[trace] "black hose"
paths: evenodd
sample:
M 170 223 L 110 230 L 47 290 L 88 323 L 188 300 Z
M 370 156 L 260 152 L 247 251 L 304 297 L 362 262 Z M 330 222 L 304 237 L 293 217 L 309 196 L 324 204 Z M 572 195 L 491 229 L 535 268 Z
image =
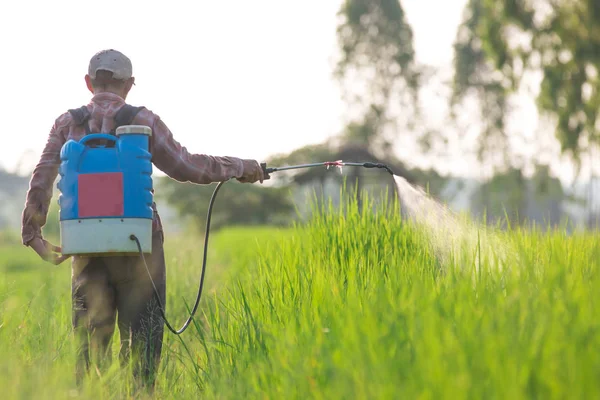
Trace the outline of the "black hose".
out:
M 186 330 L 195 314 L 199 305 L 203 288 L 207 260 L 208 240 L 209 238 L 212 210 L 216 196 L 220 188 L 226 181 L 222 181 L 217 185 L 211 197 L 209 204 L 207 215 L 207 219 L 205 235 L 201 277 L 198 290 L 194 306 L 187 320 L 179 330 L 174 329 L 168 321 L 165 314 L 163 305 L 161 301 L 156 287 L 148 267 L 138 238 L 132 234 L 130 239 L 135 241 L 142 260 L 146 269 L 154 290 L 154 294 L 159 305 L 160 312 L 169 330 L 173 333 L 177 335 L 181 334 Z

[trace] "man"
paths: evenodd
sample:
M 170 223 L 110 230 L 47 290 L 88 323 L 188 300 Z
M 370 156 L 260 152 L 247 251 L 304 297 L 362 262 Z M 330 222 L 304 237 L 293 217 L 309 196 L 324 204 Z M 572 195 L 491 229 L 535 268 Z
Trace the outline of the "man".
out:
M 41 234 L 46 218 L 60 161 L 59 154 L 64 143 L 70 139 L 80 140 L 88 132 L 113 133 L 117 123 L 149 126 L 152 130 L 150 149 L 154 165 L 176 181 L 206 184 L 235 178 L 242 182 L 252 183 L 266 179 L 258 161 L 229 157 L 219 157 L 190 153 L 175 140 L 172 134 L 160 117 L 144 107 L 125 107 L 125 100 L 134 82 L 131 61 L 122 53 L 111 49 L 98 52 L 91 59 L 85 81 L 93 96 L 90 103 L 83 107 L 71 110 L 58 117 L 52 127 L 45 147 L 31 178 L 22 218 L 22 240 L 24 245 L 29 246 L 43 259 L 54 264 L 61 264 L 67 257 L 60 254 L 61 249 L 45 240 Z M 161 350 L 164 322 L 161 317 L 147 272 L 139 256 L 121 257 L 72 257 L 73 325 L 81 344 L 81 351 L 77 364 L 77 380 L 79 384 L 89 366 L 91 356 L 106 361 L 110 352 L 110 340 L 117 322 L 120 332 L 122 361 L 129 360 L 133 354 L 136 376 L 141 376 L 146 383 L 153 387 Z M 162 225 L 154 203 L 152 256 L 146 259 L 153 279 L 156 284 L 163 306 L 165 302 L 166 280 Z

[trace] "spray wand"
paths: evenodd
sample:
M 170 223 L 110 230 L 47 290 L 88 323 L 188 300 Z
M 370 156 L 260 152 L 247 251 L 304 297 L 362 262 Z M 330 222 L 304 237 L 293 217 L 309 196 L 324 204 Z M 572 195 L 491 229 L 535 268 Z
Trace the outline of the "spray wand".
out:
M 154 294 L 162 317 L 169 330 L 176 335 L 183 333 L 188 327 L 198 308 L 202 293 L 206 268 L 208 244 L 212 211 L 216 196 L 221 187 L 227 181 L 223 181 L 218 183 L 210 199 L 207 215 L 207 220 L 205 234 L 201 277 L 197 294 L 194 306 L 187 320 L 180 329 L 175 329 L 168 321 L 164 313 L 164 307 L 161 301 L 156 287 L 149 270 L 138 238 L 132 234 L 129 239 L 136 242 L 140 256 L 145 267 L 154 290 Z M 342 166 L 351 166 L 369 168 L 377 168 L 384 169 L 392 175 L 395 175 L 391 169 L 385 164 L 379 163 L 366 162 L 362 163 L 358 162 L 344 162 L 340 160 L 336 161 L 331 161 L 280 167 L 267 167 L 265 162 L 260 164 L 266 179 L 270 179 L 269 174 L 282 171 L 318 167 L 339 167 L 341 171 Z
M 381 163 L 363 162 L 365 163 L 355 162 L 344 162 L 341 160 L 336 161 L 330 161 L 317 163 L 303 164 L 290 166 L 278 167 L 273 167 L 267 168 L 266 163 L 262 163 L 261 166 L 265 175 L 268 179 L 269 174 L 275 172 L 288 170 L 308 168 L 315 167 L 324 166 L 328 168 L 332 166 L 340 167 L 340 170 L 344 166 L 352 166 L 368 168 L 379 168 L 386 169 L 390 174 L 394 175 L 393 171 L 386 165 Z

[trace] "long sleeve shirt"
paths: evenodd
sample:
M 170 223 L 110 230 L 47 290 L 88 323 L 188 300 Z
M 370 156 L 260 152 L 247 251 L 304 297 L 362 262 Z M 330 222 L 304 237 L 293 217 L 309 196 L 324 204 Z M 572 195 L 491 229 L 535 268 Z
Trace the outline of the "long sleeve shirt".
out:
M 132 124 L 149 126 L 152 130 L 150 145 L 153 164 L 171 178 L 180 182 L 189 182 L 199 184 L 207 184 L 242 177 L 246 169 L 256 168 L 257 161 L 230 157 L 219 157 L 201 154 L 192 154 L 176 140 L 169 129 L 159 116 L 144 107 L 136 116 Z M 31 177 L 22 215 L 22 243 L 27 246 L 31 240 L 37 237 L 42 238 L 41 229 L 45 224 L 55 181 L 60 163 L 60 150 L 68 139 L 80 140 L 86 133 L 84 127 L 76 125 L 70 113 L 66 112 L 57 118 L 52 126 L 44 149 Z M 126 101 L 116 94 L 105 92 L 94 95 L 86 106 L 91 115 L 88 121 L 91 132 L 110 132 L 114 127 L 114 115 Z M 154 204 L 153 231 L 162 230 L 160 219 Z

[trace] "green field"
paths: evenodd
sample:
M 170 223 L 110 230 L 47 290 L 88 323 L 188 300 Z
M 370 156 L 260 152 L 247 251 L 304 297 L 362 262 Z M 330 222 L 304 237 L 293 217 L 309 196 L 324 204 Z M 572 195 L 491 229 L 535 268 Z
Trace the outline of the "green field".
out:
M 255 228 L 223 230 L 212 235 L 205 293 L 196 323 L 179 338 L 166 331 L 163 358 L 155 398 L 284 399 L 391 399 L 600 398 L 600 236 L 589 234 L 566 235 L 558 231 L 551 233 L 512 231 L 500 234 L 506 256 L 504 268 L 498 268 L 491 253 L 477 258 L 478 245 L 466 248 L 456 257 L 440 259 L 430 235 L 416 226 L 402 222 L 393 204 L 386 215 L 360 212 L 352 206 L 340 211 L 321 212 L 306 224 L 289 229 Z M 77 392 L 73 376 L 75 356 L 70 321 L 70 273 L 68 261 L 58 267 L 41 262 L 33 252 L 5 238 L 0 251 L 0 386 L 3 399 L 143 398 L 116 361 L 108 370 L 94 372 L 83 389 Z M 178 328 L 187 316 L 184 300 L 192 304 L 200 272 L 202 239 L 167 237 L 168 285 L 167 315 Z

